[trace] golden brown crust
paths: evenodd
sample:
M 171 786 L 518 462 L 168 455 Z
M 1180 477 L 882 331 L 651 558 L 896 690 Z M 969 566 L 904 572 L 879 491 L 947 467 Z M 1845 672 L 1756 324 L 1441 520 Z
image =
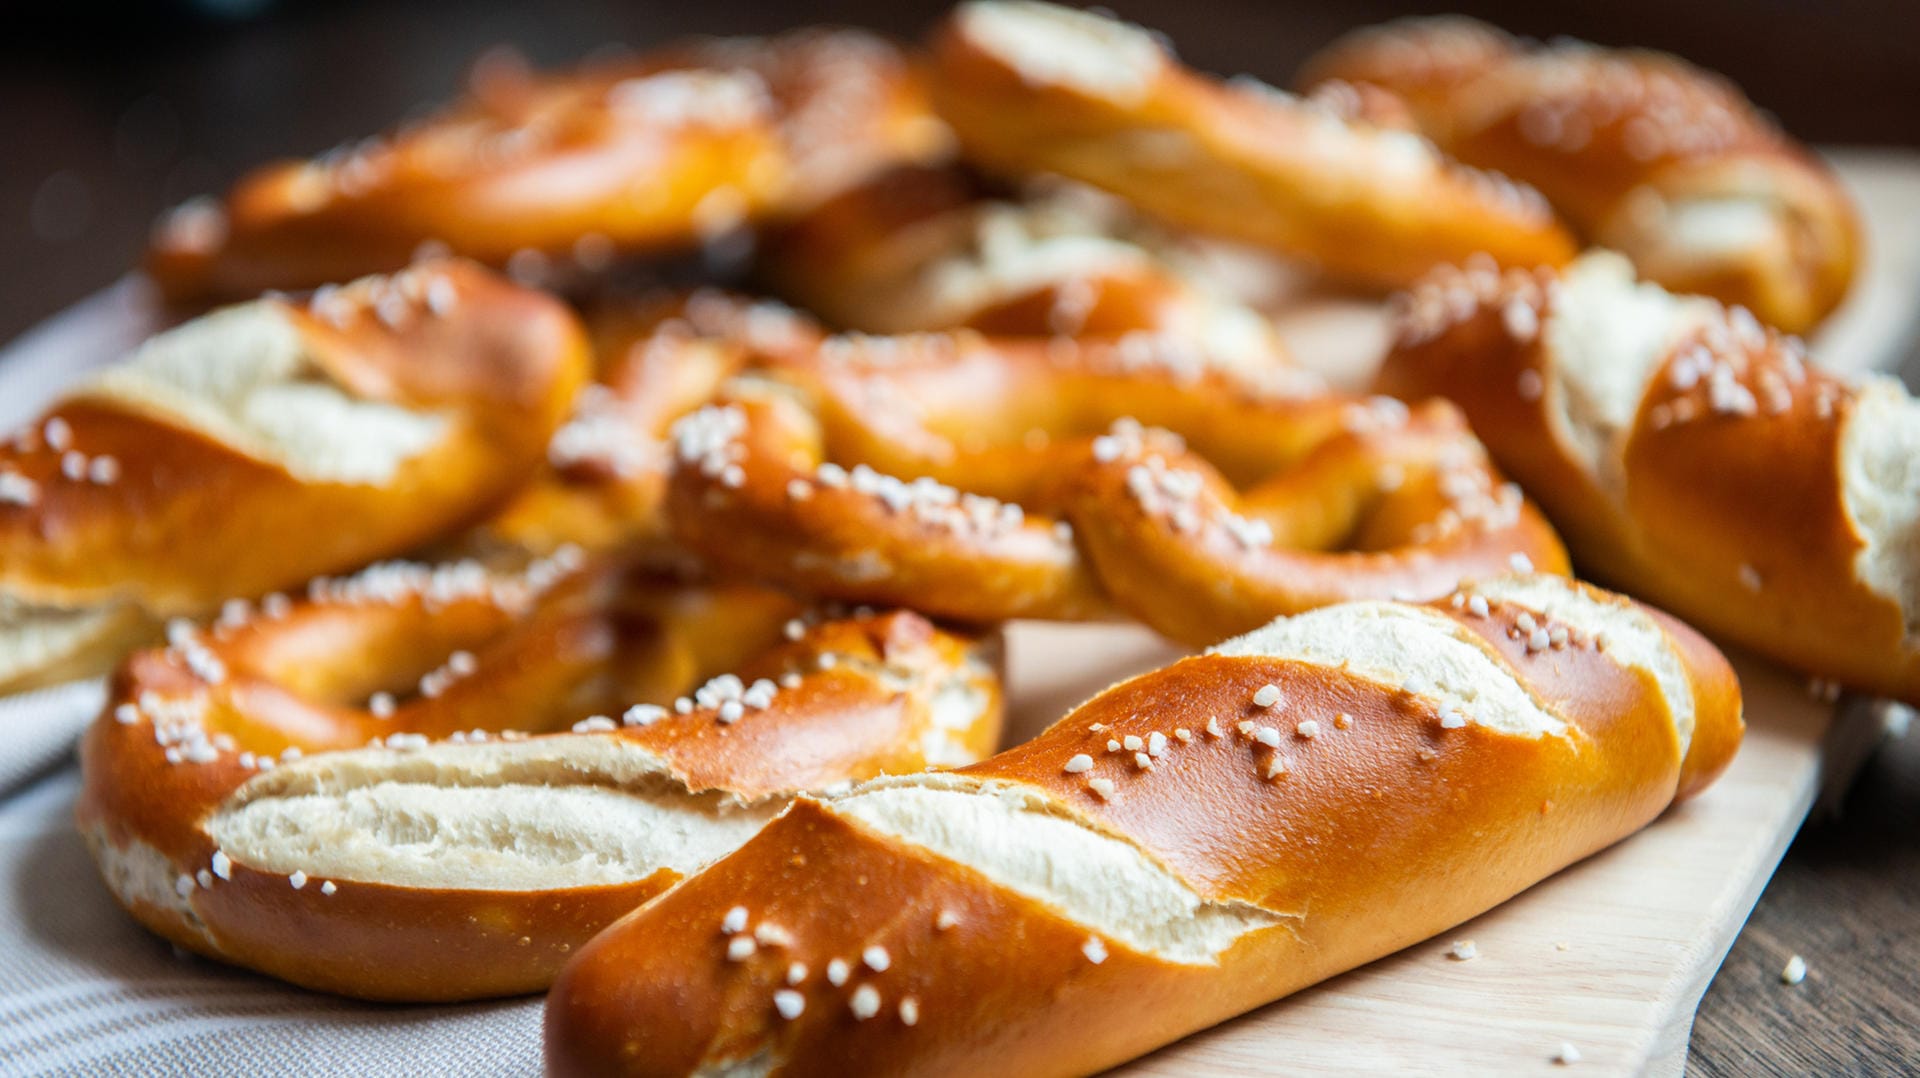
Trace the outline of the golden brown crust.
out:
M 1554 415 L 1570 376 L 1547 328 L 1567 294 L 1557 277 L 1438 276 L 1404 303 L 1398 341 L 1382 369 L 1377 389 L 1415 399 L 1440 391 L 1459 404 L 1500 465 L 1534 497 L 1567 539 L 1578 563 L 1598 578 L 1662 604 L 1710 632 L 1818 676 L 1906 700 L 1920 694 L 1920 654 L 1910 645 L 1899 599 L 1863 580 L 1859 566 L 1868 539 L 1849 501 L 1845 450 L 1862 390 L 1811 364 L 1798 342 L 1761 329 L 1751 319 L 1713 307 L 1698 332 L 1667 343 L 1633 392 L 1630 422 L 1602 452 L 1598 473 L 1570 445 Z
M 1292 97 L 1262 86 L 1217 83 L 1178 66 L 1153 44 L 1134 85 L 1115 85 L 1099 93 L 1044 71 L 1022 71 L 1020 58 L 1003 53 L 1004 42 L 983 40 L 977 20 L 1011 16 L 1069 24 L 1058 8 L 987 1 L 963 5 L 934 38 L 931 82 L 935 104 L 953 127 L 970 161 L 1015 174 L 1051 171 L 1110 190 L 1153 214 L 1180 225 L 1269 247 L 1306 258 L 1343 280 L 1376 287 L 1402 286 L 1432 267 L 1485 251 L 1504 265 L 1558 264 L 1573 254 L 1573 244 L 1538 195 L 1499 176 L 1457 167 L 1409 132 L 1373 126 L 1334 106 Z M 1032 41 L 1033 51 L 1103 48 L 1096 29 L 1077 27 L 1090 40 Z
M 187 206 L 160 224 L 148 252 L 147 269 L 170 299 L 185 302 L 253 295 L 266 288 L 297 289 L 402 266 L 426 243 L 478 260 L 540 276 L 570 266 L 591 274 L 619 255 L 683 248 L 749 220 L 809 205 L 874 168 L 941 152 L 947 137 L 928 111 L 916 76 L 895 49 L 856 31 L 802 31 L 778 38 L 688 43 L 640 57 L 545 77 L 495 64 L 467 97 L 429 120 L 309 161 L 273 163 L 243 177 L 222 203 Z
M 1730 82 L 1667 54 L 1596 47 L 1575 42 L 1530 47 L 1469 19 L 1446 18 L 1400 22 L 1360 31 L 1334 44 L 1308 64 L 1305 86 L 1330 78 L 1376 85 L 1406 98 L 1425 129 L 1446 151 L 1473 165 L 1502 171 L 1539 188 L 1589 241 L 1627 253 L 1646 276 L 1677 292 L 1696 292 L 1746 307 L 1785 332 L 1802 332 L 1817 324 L 1846 295 L 1860 258 L 1860 225 L 1853 203 L 1829 168 L 1767 120 Z
M 1148 854 L 1212 907 L 1259 908 L 1274 922 L 1247 930 L 1209 962 L 1183 963 L 1133 947 L 963 863 L 864 826 L 826 802 L 802 799 L 746 846 L 607 930 L 565 968 L 547 1002 L 547 1064 L 557 1074 L 681 1074 L 751 1058 L 778 1075 L 976 1073 L 982 1057 L 1013 1074 L 1070 1075 L 1100 1070 L 1455 925 L 1647 824 L 1673 799 L 1683 770 L 1673 708 L 1649 673 L 1624 666 L 1590 640 L 1534 652 L 1515 639 L 1522 608 L 1492 604 L 1485 616 L 1434 605 L 1488 642 L 1508 669 L 1569 728 L 1531 738 L 1472 723 L 1452 729 L 1430 700 L 1327 665 L 1254 657 L 1198 656 L 1107 690 L 1028 743 L 940 782 L 982 797 L 1006 790 Z M 1718 694 L 1695 693 L 1697 735 L 1725 749 L 1738 741 L 1739 701 L 1731 671 L 1716 652 L 1683 647 L 1689 680 Z M 778 924 L 792 939 L 779 949 L 728 962 L 723 917 L 738 904 L 748 925 Z M 1287 730 L 1276 748 L 1238 732 L 1238 723 L 1276 721 L 1253 697 L 1268 684 L 1284 693 L 1283 718 L 1320 720 L 1313 737 Z M 1150 769 L 1106 749 L 1110 739 L 1166 737 Z M 852 1010 L 857 993 L 872 989 L 878 1006 L 863 1020 Z M 822 976 L 834 958 L 851 972 L 838 986 Z M 782 1014 L 775 992 L 795 992 L 798 1013 Z M 873 946 L 884 949 L 884 970 L 862 960 Z M 1089 776 L 1114 781 L 1105 797 L 1091 790 Z M 1079 753 L 1095 762 L 1090 770 L 1065 767 Z M 795 961 L 806 968 L 797 984 L 786 975 Z
M 385 742 L 399 760 L 434 743 L 601 741 L 658 768 L 630 781 L 637 797 L 652 787 L 755 804 L 851 780 L 983 757 L 996 742 L 1001 704 L 985 647 L 901 612 L 805 625 L 794 600 L 753 588 L 678 589 L 610 562 L 581 569 L 565 554 L 512 577 L 467 565 L 377 568 L 352 579 L 319 583 L 313 598 L 226 617 L 206 634 L 177 629 L 173 647 L 136 654 L 116 676 L 106 709 L 83 739 L 79 824 L 116 895 L 144 925 L 183 947 L 313 988 L 378 1000 L 463 999 L 541 990 L 570 952 L 607 923 L 681 877 L 668 866 L 630 882 L 546 888 L 437 887 L 382 880 L 265 872 L 217 846 L 214 817 L 253 798 L 267 797 L 297 757 L 324 768 L 329 752 Z M 673 710 L 578 722 L 641 702 L 665 703 L 730 668 L 748 685 L 766 678 L 765 701 L 707 688 Z M 931 711 L 935 694 L 952 690 L 976 694 L 962 724 L 947 729 Z

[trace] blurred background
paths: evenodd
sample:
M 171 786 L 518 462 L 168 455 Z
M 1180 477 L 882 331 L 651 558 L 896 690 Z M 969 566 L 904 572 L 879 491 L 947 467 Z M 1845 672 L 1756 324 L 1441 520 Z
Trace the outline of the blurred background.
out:
M 4 6 L 9 25 L 0 46 L 0 342 L 112 279 L 130 265 L 156 212 L 193 195 L 221 190 L 246 166 L 275 156 L 306 155 L 387 127 L 401 116 L 453 94 L 473 57 L 509 42 L 540 64 L 560 64 L 612 45 L 643 47 L 685 34 L 762 32 L 818 22 L 857 23 L 909 38 L 922 32 L 947 5 L 939 0 L 714 0 L 673 4 L 635 0 L 553 0 L 520 4 L 434 0 L 156 0 L 138 4 L 100 0 L 60 0 Z M 1730 76 L 1801 138 L 1824 143 L 1920 145 L 1920 11 L 1911 0 L 1630 0 L 1581 4 L 1502 1 L 1457 4 L 1457 8 L 1518 32 L 1666 48 Z M 1335 4 L 1290 0 L 1116 0 L 1119 14 L 1165 31 L 1193 64 L 1222 73 L 1246 72 L 1283 84 L 1306 55 L 1349 27 L 1431 9 L 1377 0 Z
M 144 4 L 61 0 L 3 6 L 8 30 L 0 38 L 0 343 L 134 266 L 149 225 L 159 211 L 193 195 L 220 191 L 246 167 L 273 157 L 310 154 L 381 129 L 455 93 L 475 56 L 511 44 L 543 66 L 565 63 L 610 46 L 646 47 L 684 34 L 764 32 L 818 22 L 858 23 L 904 37 L 918 36 L 946 6 L 938 0 L 698 0 L 552 0 L 523 4 L 434 0 L 152 0 Z M 1912 1072 L 1920 1010 L 1915 931 L 1920 913 L 1920 737 L 1883 752 L 1857 784 L 1839 819 L 1810 824 L 1785 861 L 1701 1007 L 1689 1063 L 1694 1074 Z M 1792 132 L 1813 143 L 1920 147 L 1920 6 L 1913 0 L 1611 0 L 1585 3 L 1467 1 L 1453 7 L 1521 33 L 1665 48 L 1732 77 Z M 1302 59 L 1345 29 L 1402 15 L 1446 10 L 1378 0 L 1334 4 L 1304 0 L 1114 0 L 1119 14 L 1166 32 L 1189 62 L 1223 74 L 1247 72 L 1284 85 Z M 1815 973 L 1793 991 L 1779 985 L 1780 965 L 1794 952 L 1805 954 Z

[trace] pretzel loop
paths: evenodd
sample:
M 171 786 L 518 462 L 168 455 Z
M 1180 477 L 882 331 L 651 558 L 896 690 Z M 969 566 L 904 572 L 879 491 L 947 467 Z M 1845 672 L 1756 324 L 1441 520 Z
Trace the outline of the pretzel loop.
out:
M 1195 644 L 1337 598 L 1437 595 L 1465 575 L 1523 564 L 1565 573 L 1565 555 L 1550 529 L 1498 476 L 1455 412 L 1437 401 L 1412 413 L 1392 400 L 1343 398 L 1297 384 L 1257 385 L 1205 366 L 1141 361 L 1122 345 L 1086 341 L 1068 351 L 1035 343 L 995 342 L 966 335 L 827 339 L 812 359 L 731 383 L 717 402 L 677 423 L 667 513 L 677 539 L 722 570 L 855 601 L 910 603 L 932 614 L 974 621 L 1102 617 L 1111 601 L 1169 635 Z M 1137 415 L 1172 429 L 1150 438 Z
M 993 749 L 1001 707 L 989 644 L 939 630 L 909 612 L 813 620 L 789 597 L 745 586 L 689 589 L 566 549 L 515 574 L 466 563 L 379 566 L 347 579 L 317 582 L 303 601 L 271 597 L 256 609 L 235 604 L 209 631 L 176 624 L 169 648 L 136 654 L 115 679 L 108 707 L 83 741 L 80 825 L 115 896 L 145 925 L 181 946 L 309 986 L 373 999 L 460 999 L 541 989 L 572 949 L 614 918 L 743 840 L 796 793 L 875 775 L 971 762 Z

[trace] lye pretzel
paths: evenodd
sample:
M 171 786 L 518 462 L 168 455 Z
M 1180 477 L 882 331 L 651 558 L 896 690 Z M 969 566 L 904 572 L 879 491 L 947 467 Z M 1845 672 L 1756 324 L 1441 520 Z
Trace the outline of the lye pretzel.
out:
M 685 588 L 565 549 L 513 573 L 470 563 L 379 565 L 351 577 L 315 581 L 305 599 L 233 606 L 207 630 L 177 624 L 166 648 L 137 653 L 115 677 L 108 706 L 83 742 L 80 826 L 115 897 L 144 925 L 185 948 L 311 987 L 375 1000 L 456 1000 L 541 990 L 571 952 L 611 920 L 742 842 L 796 793 L 874 776 L 972 762 L 993 749 L 1001 705 L 990 644 L 941 630 L 907 611 L 814 620 L 791 598 L 747 587 Z
M 1739 683 L 1714 647 L 1667 616 L 1562 578 L 1532 575 L 1469 584 L 1436 604 L 1348 603 L 1288 619 L 1103 691 L 1029 742 L 961 771 L 884 778 L 823 799 L 802 798 L 744 846 L 607 930 L 570 961 L 547 1000 L 547 1063 L 555 1074 L 974 1075 L 983 1064 L 1022 1078 L 1091 1074 L 1447 929 L 1632 833 L 1710 782 L 1728 763 L 1742 735 Z
M 1113 341 L 992 340 L 963 332 L 886 338 L 851 335 L 821 340 L 810 359 L 733 382 L 716 402 L 677 423 L 666 514 L 677 539 L 721 570 L 851 601 L 909 604 L 930 614 L 983 623 L 1021 617 L 1102 617 L 1113 603 L 1175 639 L 1203 644 L 1286 613 L 1346 598 L 1438 595 L 1464 576 L 1522 564 L 1564 573 L 1564 554 L 1549 528 L 1497 474 L 1450 407 L 1330 395 L 1307 373 L 1280 366 L 1258 378 L 1216 365 L 1180 342 L 1138 333 Z
M 1367 110 L 1295 97 L 1253 81 L 1217 82 L 1178 66 L 1162 44 L 1143 29 L 1103 16 L 1028 0 L 970 0 L 957 8 L 933 40 L 930 84 L 936 106 L 953 127 L 967 158 L 985 167 L 1019 176 L 1046 171 L 1105 188 L 1164 221 L 1301 255 L 1344 281 L 1375 287 L 1403 285 L 1429 269 L 1483 252 L 1504 265 L 1558 264 L 1573 254 L 1573 243 L 1539 194 L 1498 174 L 1457 165 L 1414 132 L 1369 122 Z
M 441 539 L 487 513 L 530 476 L 588 370 L 587 342 L 576 317 L 555 298 L 511 283 L 470 263 L 443 260 L 317 292 L 306 302 L 268 298 L 212 313 L 151 339 L 124 360 L 91 376 L 0 445 L 0 691 L 99 673 L 170 617 L 211 615 L 229 598 L 251 598 Z
M 682 248 L 765 214 L 803 209 L 879 166 L 941 152 L 948 136 L 928 112 L 915 77 L 896 49 L 856 31 L 801 31 L 779 38 L 692 43 L 559 75 L 535 76 L 502 64 L 478 70 L 469 96 L 429 119 L 310 160 L 271 164 L 246 175 L 221 202 L 191 202 L 160 223 L 150 248 L 146 267 L 170 298 L 188 301 L 251 295 L 268 288 L 297 289 L 405 265 L 423 245 L 439 247 L 540 280 L 570 268 L 595 273 L 622 255 Z
M 1643 275 L 1678 293 L 1697 292 L 1748 308 L 1764 321 L 1788 332 L 1804 332 L 1819 322 L 1845 296 L 1861 257 L 1860 221 L 1850 198 L 1828 166 L 1784 133 L 1730 82 L 1668 54 L 1560 40 L 1546 46 L 1525 42 L 1470 18 L 1408 19 L 1353 32 L 1309 61 L 1304 81 L 1309 86 L 1335 80 L 1384 89 L 1404 98 L 1422 131 L 1462 161 L 1503 172 L 1539 188 L 1589 242 L 1626 253 Z

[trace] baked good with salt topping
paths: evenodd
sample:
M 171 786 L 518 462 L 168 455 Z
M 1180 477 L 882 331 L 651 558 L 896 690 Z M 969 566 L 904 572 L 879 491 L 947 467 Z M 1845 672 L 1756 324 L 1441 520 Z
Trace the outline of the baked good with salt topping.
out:
M 84 736 L 78 822 L 111 892 L 140 923 L 183 948 L 316 989 L 381 1000 L 457 1000 L 540 991 L 573 950 L 614 919 L 747 839 L 796 793 L 875 776 L 973 762 L 993 751 L 1002 711 L 994 640 L 939 630 L 912 612 L 815 614 L 782 594 L 741 586 L 687 586 L 565 548 L 513 572 L 470 563 L 382 564 L 349 577 L 317 580 L 302 599 L 234 605 L 209 627 L 174 626 L 168 647 L 135 654 L 113 679 L 107 708 Z
M 1292 617 L 1104 691 L 1029 742 L 962 771 L 880 779 L 827 799 L 802 798 L 745 846 L 610 928 L 569 962 L 547 1000 L 548 1067 L 556 1074 L 976 1074 L 982 1063 L 1021 1076 L 1090 1074 L 1455 926 L 1636 830 L 1712 781 L 1731 759 L 1742 732 L 1739 686 L 1725 659 L 1700 637 L 1663 614 L 1559 577 L 1498 577 L 1426 606 L 1366 601 Z M 728 952 L 728 935 L 776 925 L 784 943 L 741 959 Z
M 1589 242 L 1629 255 L 1642 275 L 1674 291 L 1705 294 L 1750 309 L 1761 320 L 1786 332 L 1804 332 L 1820 322 L 1845 296 L 1861 259 L 1861 224 L 1851 198 L 1830 168 L 1781 130 L 1728 81 L 1668 54 L 1559 40 L 1543 47 L 1467 18 L 1442 17 L 1399 21 L 1350 33 L 1307 63 L 1302 85 L 1323 85 L 1330 80 L 1381 87 L 1405 98 L 1423 131 L 1447 152 L 1472 165 L 1500 171 L 1539 189 Z
M 1302 99 L 1249 79 L 1220 83 L 1180 67 L 1160 41 L 1143 29 L 1103 16 L 1028 0 L 972 0 L 959 6 L 933 39 L 929 83 L 938 112 L 951 124 L 968 161 L 1016 176 L 1051 172 L 1111 191 L 1152 215 L 1188 228 L 1264 246 L 1306 259 L 1340 280 L 1381 289 L 1404 285 L 1433 267 L 1483 252 L 1512 267 L 1560 263 L 1574 254 L 1573 241 L 1537 192 L 1504 176 L 1459 165 L 1414 131 L 1373 122 L 1378 113 L 1327 98 Z
M 152 338 L 120 363 L 102 369 L 0 445 L 0 692 L 101 672 L 167 617 L 209 615 L 230 597 L 252 598 L 441 539 L 484 515 L 531 475 L 588 369 L 587 343 L 577 318 L 556 299 L 511 283 L 471 263 L 442 260 L 316 293 L 305 303 L 269 298 L 215 312 Z
M 478 66 L 466 97 L 427 119 L 308 160 L 268 164 L 243 177 L 223 199 L 191 202 L 162 218 L 148 247 L 147 270 L 170 299 L 188 302 L 253 295 L 268 288 L 298 289 L 404 266 L 424 244 L 504 268 L 533 284 L 598 273 L 622 256 L 683 250 L 774 212 L 797 212 L 886 164 L 943 156 L 951 138 L 929 111 L 916 76 L 895 47 L 861 31 L 804 30 L 774 38 L 701 40 L 560 74 L 536 75 L 514 62 Z
M 1440 401 L 1410 409 L 1392 399 L 1333 395 L 1305 372 L 1278 366 L 1257 376 L 1217 362 L 1183 342 L 1140 333 L 1109 341 L 994 339 L 963 332 L 885 337 L 845 335 L 824 339 L 804 361 L 734 380 L 715 402 L 677 422 L 665 505 L 673 536 L 720 571 L 848 601 L 910 605 L 931 615 L 979 623 L 1015 618 L 1082 619 L 1108 616 L 1116 606 L 1178 640 L 1200 645 L 1288 613 L 1340 599 L 1438 596 L 1464 576 L 1501 571 L 1514 562 L 1564 572 L 1565 554 L 1546 522 L 1495 470 L 1451 406 Z
M 1624 257 L 1595 252 L 1559 273 L 1496 273 L 1489 267 L 1441 272 L 1400 299 L 1394 346 L 1380 374 L 1379 389 L 1413 399 L 1442 392 L 1460 405 L 1498 463 L 1540 502 L 1586 572 L 1671 609 L 1706 630 L 1822 679 L 1911 702 L 1920 694 L 1920 405 L 1891 378 L 1844 379 L 1813 363 L 1800 341 L 1765 328 L 1748 312 L 1638 281 Z

